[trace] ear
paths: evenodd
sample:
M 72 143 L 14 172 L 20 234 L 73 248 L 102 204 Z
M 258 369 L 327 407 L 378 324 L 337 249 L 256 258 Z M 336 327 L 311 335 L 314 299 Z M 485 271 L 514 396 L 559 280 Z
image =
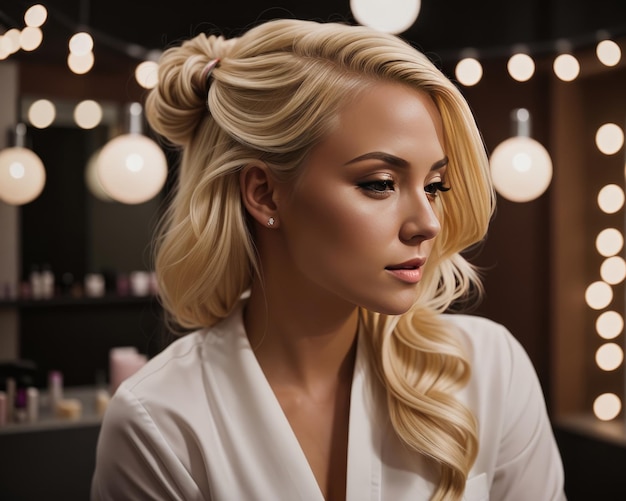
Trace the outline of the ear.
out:
M 276 182 L 272 175 L 270 170 L 266 164 L 259 162 L 246 165 L 242 170 L 240 174 L 240 187 L 242 200 L 247 211 L 260 225 L 276 227 L 277 223 L 276 186 Z

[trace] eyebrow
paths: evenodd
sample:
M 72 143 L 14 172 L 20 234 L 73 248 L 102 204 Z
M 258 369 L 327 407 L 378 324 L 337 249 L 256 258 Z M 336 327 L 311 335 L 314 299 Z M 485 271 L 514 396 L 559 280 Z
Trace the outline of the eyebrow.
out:
M 406 167 L 410 164 L 406 160 L 391 154 L 378 151 L 370 152 L 357 157 L 349 161 L 343 165 L 348 165 L 362 161 L 371 159 L 380 160 L 393 166 L 398 167 Z M 430 171 L 438 170 L 448 165 L 449 161 L 448 157 L 444 156 L 441 160 L 436 161 L 431 167 Z

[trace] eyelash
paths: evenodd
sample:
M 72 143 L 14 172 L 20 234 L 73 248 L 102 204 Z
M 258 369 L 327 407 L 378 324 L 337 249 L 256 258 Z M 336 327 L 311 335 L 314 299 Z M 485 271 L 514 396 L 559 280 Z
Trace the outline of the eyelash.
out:
M 395 181 L 388 179 L 381 180 L 376 180 L 364 182 L 357 185 L 362 189 L 371 192 L 377 196 L 382 196 L 391 191 L 395 191 Z M 451 186 L 445 186 L 443 182 L 429 183 L 425 188 L 425 191 L 428 196 L 435 199 L 439 194 L 439 192 L 446 192 L 450 190 Z M 382 185 L 382 189 L 378 189 L 381 187 Z

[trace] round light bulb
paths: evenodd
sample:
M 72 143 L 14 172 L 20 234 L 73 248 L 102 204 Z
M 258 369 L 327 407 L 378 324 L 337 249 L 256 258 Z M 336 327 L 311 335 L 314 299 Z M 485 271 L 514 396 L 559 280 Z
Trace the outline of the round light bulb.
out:
M 28 27 L 28 26 L 22 30 L 20 37 L 20 44 L 21 48 L 25 51 L 32 51 L 36 49 L 41 45 L 43 38 L 43 34 L 40 28 L 36 27 Z
M 383 2 L 379 0 L 351 0 L 350 5 L 351 11 L 356 21 L 363 25 L 371 27 L 379 31 L 396 34 L 404 32 L 414 24 L 419 14 L 421 6 L 421 0 L 387 0 Z
M 599 336 L 605 339 L 613 339 L 621 334 L 624 328 L 624 320 L 621 314 L 615 311 L 605 311 L 596 319 L 596 330 Z
M 40 27 L 44 24 L 47 19 L 47 9 L 43 5 L 39 4 L 35 4 L 28 8 L 24 15 L 24 20 L 26 25 L 30 27 Z
M 29 121 L 33 126 L 42 129 L 46 128 L 52 124 L 56 116 L 56 109 L 53 103 L 46 99 L 41 99 L 33 102 L 30 106 L 27 113 Z
M 74 110 L 74 119 L 78 126 L 84 129 L 91 129 L 97 126 L 101 122 L 103 115 L 102 107 L 96 101 L 90 100 L 84 100 L 77 105 Z
M 605 257 L 613 256 L 617 254 L 622 250 L 624 243 L 624 237 L 622 233 L 615 228 L 606 228 L 600 232 L 596 238 L 596 248 L 599 254 Z
M 621 347 L 615 343 L 605 343 L 596 351 L 595 360 L 599 368 L 605 371 L 612 371 L 618 368 L 623 363 L 624 357 L 624 353 Z
M 600 152 L 606 155 L 611 155 L 617 153 L 622 147 L 624 143 L 624 132 L 621 127 L 613 123 L 607 123 L 599 127 L 595 136 L 595 143 Z
M 613 299 L 613 292 L 611 287 L 606 282 L 600 281 L 596 281 L 588 286 L 585 292 L 585 301 L 590 308 L 597 310 L 603 309 L 609 305 Z
M 102 149 L 98 157 L 96 170 L 102 187 L 109 196 L 115 200 L 129 204 L 135 204 L 145 202 L 158 194 L 164 185 L 167 177 L 167 161 L 162 149 L 153 141 L 147 137 L 140 134 L 126 134 L 117 137 L 108 142 Z
M 534 75 L 535 69 L 535 64 L 533 59 L 529 55 L 522 53 L 516 53 L 508 60 L 507 67 L 508 71 L 511 77 L 517 81 L 524 82 L 529 80 Z
M 98 159 L 101 149 L 97 149 L 90 157 L 85 168 L 85 183 L 91 193 L 100 200 L 108 202 L 112 202 L 113 200 L 106 192 L 102 186 L 97 173 L 97 165 Z
M 4 60 L 5 59 L 9 56 L 11 55 L 10 49 L 11 47 L 11 42 L 2 35 L 0 35 L 0 60 Z
M 597 200 L 599 208 L 606 214 L 612 214 L 617 212 L 624 206 L 625 196 L 623 189 L 619 186 L 614 184 L 610 184 L 603 187 L 598 194 Z
M 80 32 L 73 35 L 70 39 L 69 43 L 69 47 L 70 53 L 74 54 L 78 56 L 83 56 L 91 52 L 93 48 L 94 44 L 93 39 L 90 34 L 84 32 Z
M 619 397 L 612 393 L 604 393 L 596 398 L 593 405 L 593 411 L 597 418 L 604 421 L 609 421 L 618 416 L 621 411 L 622 403 Z
M 20 41 L 21 35 L 21 31 L 15 28 L 13 28 L 4 33 L 3 38 L 4 49 L 8 51 L 10 54 L 14 54 L 19 50 L 21 46 Z
M 577 59 L 572 54 L 562 54 L 557 56 L 553 64 L 553 70 L 557 77 L 563 81 L 568 82 L 575 80 L 578 76 L 580 71 L 580 65 Z
M 70 70 L 76 74 L 84 74 L 91 70 L 94 64 L 95 59 L 92 52 L 89 52 L 83 55 L 78 55 L 74 53 L 70 53 L 68 56 L 67 63 Z
M 611 256 L 603 261 L 600 270 L 601 279 L 609 284 L 614 285 L 621 283 L 626 277 L 626 263 L 622 257 L 618 256 Z
M 44 188 L 46 177 L 45 169 L 42 161 L 36 154 L 27 148 L 19 147 L 12 147 L 0 151 L 0 200 L 12 205 L 20 205 L 28 203 L 38 197 Z
M 600 62 L 606 66 L 612 67 L 616 65 L 620 62 L 621 58 L 621 50 L 617 43 L 611 40 L 603 40 L 597 44 L 596 49 L 596 54 Z
M 545 192 L 551 182 L 552 174 L 552 162 L 547 150 L 539 143 L 532 138 L 521 136 L 517 136 L 508 139 L 499 144 L 493 151 L 490 158 L 490 164 L 494 186 L 500 195 L 509 200 L 516 202 L 525 202 L 535 199 Z
M 154 88 L 158 83 L 158 64 L 153 61 L 144 61 L 136 67 L 135 73 L 135 77 L 138 83 L 143 87 L 147 89 Z
M 482 78 L 483 70 L 481 63 L 476 59 L 471 57 L 467 57 L 458 62 L 455 68 L 455 76 L 460 83 L 466 86 L 472 86 L 478 84 Z

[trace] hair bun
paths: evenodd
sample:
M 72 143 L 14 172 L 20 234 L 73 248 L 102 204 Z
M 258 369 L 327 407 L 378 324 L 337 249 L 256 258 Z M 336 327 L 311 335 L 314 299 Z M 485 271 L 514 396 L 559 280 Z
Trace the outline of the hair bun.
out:
M 218 58 L 222 60 L 230 54 L 236 39 L 225 40 L 222 36 L 201 34 L 185 42 L 181 45 L 167 49 L 163 54 L 159 63 L 158 85 L 150 91 L 146 103 L 147 118 L 152 128 L 174 144 L 183 145 L 188 143 L 201 120 L 205 118 L 207 111 L 207 90 L 205 70 L 209 62 Z

